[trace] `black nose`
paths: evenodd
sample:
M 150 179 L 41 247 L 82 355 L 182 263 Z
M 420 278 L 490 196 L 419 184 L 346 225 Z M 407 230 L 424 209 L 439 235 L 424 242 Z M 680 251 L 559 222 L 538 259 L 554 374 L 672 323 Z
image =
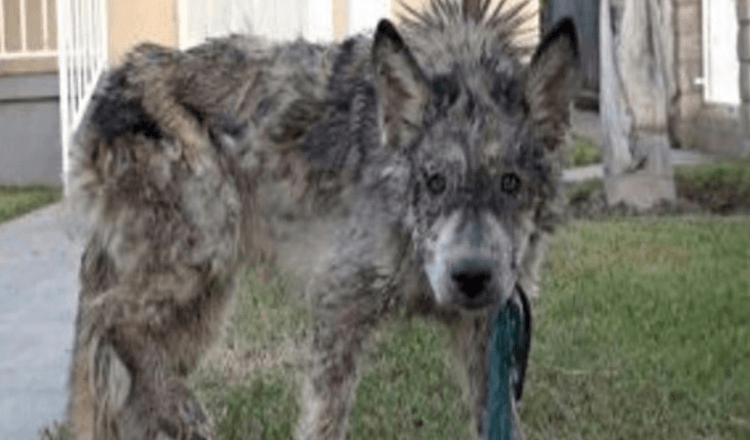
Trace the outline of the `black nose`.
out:
M 469 259 L 459 261 L 451 270 L 451 276 L 454 282 L 460 291 L 470 299 L 475 298 L 485 291 L 492 279 L 491 265 L 487 260 Z

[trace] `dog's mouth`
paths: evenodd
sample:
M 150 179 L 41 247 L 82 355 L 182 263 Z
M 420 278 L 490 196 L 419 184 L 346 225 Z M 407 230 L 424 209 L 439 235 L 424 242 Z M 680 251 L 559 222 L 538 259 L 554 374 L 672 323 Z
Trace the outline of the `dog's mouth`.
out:
M 459 297 L 455 303 L 462 308 L 473 311 L 482 309 L 488 307 L 494 303 L 492 295 L 485 293 L 478 297 L 474 298 L 467 299 L 464 297 Z

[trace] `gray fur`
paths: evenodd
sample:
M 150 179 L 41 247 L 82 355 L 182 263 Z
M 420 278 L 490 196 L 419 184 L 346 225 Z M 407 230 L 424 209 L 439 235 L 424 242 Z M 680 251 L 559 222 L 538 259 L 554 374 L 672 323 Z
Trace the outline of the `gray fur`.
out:
M 215 40 L 185 52 L 149 45 L 138 46 L 95 95 L 92 114 L 77 137 L 70 202 L 91 216 L 91 229 L 81 268 L 81 291 L 71 378 L 70 416 L 78 436 L 97 439 L 210 438 L 210 424 L 185 384 L 185 376 L 216 337 L 241 264 L 265 258 L 298 273 L 315 316 L 297 437 L 301 439 L 341 439 L 345 436 L 347 415 L 358 379 L 358 362 L 373 327 L 396 310 L 433 314 L 452 326 L 468 372 L 472 431 L 478 439 L 483 437 L 487 309 L 509 298 L 516 284 L 532 287 L 544 234 L 550 231 L 558 217 L 559 147 L 567 120 L 567 98 L 575 55 L 575 38 L 567 28 L 545 41 L 527 68 L 509 39 L 521 24 L 517 10 L 491 12 L 487 0 L 464 12 L 456 0 L 434 0 L 425 13 L 407 20 L 402 35 L 384 21 L 373 40 L 361 36 L 327 47 L 301 42 L 274 44 L 241 35 Z

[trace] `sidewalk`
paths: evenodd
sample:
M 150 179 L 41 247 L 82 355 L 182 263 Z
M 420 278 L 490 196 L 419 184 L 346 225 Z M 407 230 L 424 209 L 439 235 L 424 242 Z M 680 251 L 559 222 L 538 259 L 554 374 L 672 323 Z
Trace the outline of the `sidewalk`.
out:
M 575 110 L 571 114 L 571 131 L 580 136 L 586 137 L 601 148 L 602 144 L 602 137 L 601 133 L 599 115 L 593 112 Z M 562 178 L 564 182 L 575 182 L 595 178 L 604 178 L 604 169 L 602 163 L 588 166 L 564 170 Z M 702 163 L 711 160 L 711 157 L 701 152 L 689 150 L 674 149 L 670 150 L 671 165 L 685 165 Z
M 587 166 L 563 170 L 562 180 L 567 183 L 581 181 L 594 178 L 602 179 L 604 176 L 604 168 L 602 164 L 596 164 Z M 687 150 L 683 150 L 671 149 L 670 153 L 672 165 L 685 165 L 702 163 L 711 160 L 710 157 L 698 152 Z
M 62 205 L 56 204 L 0 225 L 0 354 L 0 440 L 32 440 L 41 426 L 63 416 L 66 400 L 67 371 L 72 347 L 77 294 L 77 272 L 82 246 L 68 239 L 59 218 Z

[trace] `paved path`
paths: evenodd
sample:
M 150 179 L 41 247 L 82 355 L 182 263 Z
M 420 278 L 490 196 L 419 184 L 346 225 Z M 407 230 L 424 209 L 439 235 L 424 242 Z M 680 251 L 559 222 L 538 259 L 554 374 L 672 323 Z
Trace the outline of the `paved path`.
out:
M 571 111 L 571 130 L 574 134 L 585 137 L 589 139 L 601 148 L 602 144 L 602 139 L 599 115 L 594 112 L 575 110 Z M 604 174 L 604 170 L 602 164 L 597 164 L 563 171 L 563 181 L 568 182 L 572 182 L 585 180 L 593 178 L 603 178 Z M 701 163 L 711 159 L 711 157 L 698 151 L 671 149 L 670 154 L 671 160 L 673 165 L 681 165 Z
M 604 173 L 604 169 L 602 163 L 593 165 L 563 170 L 562 180 L 565 182 L 575 182 L 595 178 L 603 179 Z M 682 150 L 672 149 L 670 152 L 671 160 L 673 165 L 685 165 L 702 163 L 711 160 L 711 157 L 699 152 L 688 150 Z
M 62 417 L 66 401 L 65 385 L 73 338 L 73 324 L 75 317 L 77 282 L 77 269 L 82 247 L 68 239 L 59 219 L 61 206 L 57 204 L 0 225 L 0 440 L 32 440 L 40 426 Z

